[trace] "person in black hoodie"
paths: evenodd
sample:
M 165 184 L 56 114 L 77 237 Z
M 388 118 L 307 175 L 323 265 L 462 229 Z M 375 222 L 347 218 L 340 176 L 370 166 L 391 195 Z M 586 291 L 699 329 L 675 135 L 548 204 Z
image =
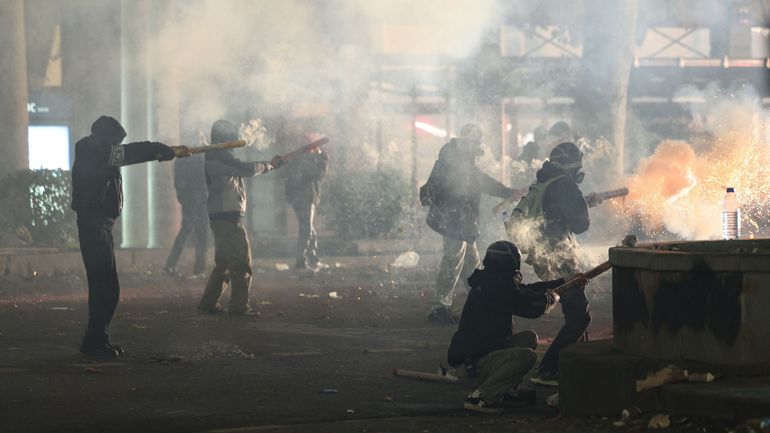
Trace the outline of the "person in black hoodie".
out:
M 192 275 L 199 277 L 206 273 L 206 258 L 208 246 L 207 188 L 205 183 L 204 166 L 204 156 L 200 155 L 189 158 L 182 158 L 175 161 L 174 166 L 174 184 L 177 200 L 181 206 L 182 219 L 180 228 L 165 264 L 164 271 L 171 275 L 182 276 L 176 266 L 189 235 L 194 235 L 195 257 Z
M 419 192 L 422 205 L 430 207 L 426 221 L 429 227 L 443 236 L 443 255 L 435 285 L 435 306 L 429 317 L 430 321 L 441 323 L 455 323 L 450 310 L 458 281 L 467 277 L 480 263 L 476 240 L 479 235 L 479 209 L 481 193 L 503 198 L 509 197 L 514 191 L 481 171 L 476 164 L 478 157 L 483 153 L 483 134 L 475 124 L 467 124 L 460 129 L 459 137 L 452 139 L 442 147 L 428 180 Z
M 102 116 L 92 124 L 90 135 L 78 141 L 75 146 L 75 158 L 72 169 L 72 208 L 77 214 L 77 223 L 80 247 L 88 281 L 88 326 L 80 348 L 84 355 L 113 358 L 125 353 L 123 347 L 110 342 L 108 334 L 109 326 L 119 301 L 119 284 L 114 249 L 112 230 L 116 218 L 120 217 L 123 202 L 121 166 L 156 160 L 165 161 L 174 159 L 177 153 L 171 148 L 161 143 L 145 141 L 120 145 L 127 134 L 118 121 L 112 117 Z
M 484 268 L 475 270 L 468 280 L 471 289 L 463 309 L 458 329 L 452 338 L 448 353 L 448 363 L 457 369 L 461 375 L 476 379 L 476 388 L 466 397 L 465 409 L 483 412 L 498 412 L 500 403 L 519 385 L 524 375 L 531 370 L 536 361 L 537 336 L 532 330 L 513 333 L 512 316 L 536 318 L 541 316 L 559 301 L 559 296 L 552 291 L 565 281 L 561 279 L 522 285 L 520 269 L 521 258 L 518 248 L 509 241 L 497 241 L 489 246 L 483 261 Z
M 531 265 L 540 279 L 550 279 L 572 275 L 578 270 L 575 235 L 587 231 L 590 225 L 588 206 L 578 185 L 583 180 L 582 163 L 582 154 L 576 145 L 570 142 L 557 144 L 551 152 L 549 158 L 537 173 L 537 182 L 531 186 L 529 192 L 519 203 L 513 213 L 514 218 L 534 223 L 535 239 L 527 248 L 527 263 Z M 573 290 L 562 299 L 561 304 L 565 319 L 565 324 L 546 353 L 538 369 L 538 374 L 532 381 L 540 384 L 558 386 L 558 360 L 561 349 L 584 338 L 591 320 L 588 301 L 583 290 Z

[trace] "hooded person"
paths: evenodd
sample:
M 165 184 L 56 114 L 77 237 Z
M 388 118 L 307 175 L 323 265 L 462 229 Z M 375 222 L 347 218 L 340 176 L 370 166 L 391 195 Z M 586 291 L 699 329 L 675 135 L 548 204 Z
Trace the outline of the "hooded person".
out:
M 242 219 L 245 215 L 246 205 L 246 191 L 243 178 L 270 172 L 283 164 L 282 158 L 278 156 L 269 161 L 242 161 L 235 156 L 231 148 L 225 151 L 206 153 L 204 169 L 208 194 L 207 207 L 215 244 L 215 265 L 208 279 L 198 307 L 201 312 L 213 314 L 225 311 L 219 303 L 225 280 L 229 278 L 231 293 L 228 313 L 232 315 L 251 314 L 251 309 L 248 302 L 252 274 L 250 245 Z M 211 136 L 211 144 L 238 140 L 238 128 L 233 123 L 226 120 L 218 120 L 212 125 Z
M 321 183 L 327 171 L 328 165 L 328 157 L 321 147 L 316 147 L 311 151 L 300 154 L 281 174 L 284 185 L 285 198 L 293 210 L 298 222 L 298 234 L 295 266 L 297 270 L 317 271 L 327 266 L 319 261 L 317 234 L 314 226 L 315 214 L 321 198 Z M 299 127 L 289 125 L 285 122 L 278 138 L 280 142 L 295 148 L 308 144 L 308 139 Z
M 518 248 L 510 241 L 497 241 L 489 246 L 483 261 L 484 269 L 476 269 L 468 279 L 468 283 L 471 288 L 463 308 L 458 329 L 453 336 L 448 351 L 448 363 L 457 369 L 459 375 L 475 382 L 475 388 L 465 399 L 465 409 L 481 412 L 498 412 L 502 401 L 515 399 L 515 391 L 524 377 L 534 366 L 537 358 L 534 350 L 537 346 L 538 336 L 531 330 L 514 332 L 512 316 L 534 319 L 549 311 L 559 300 L 559 296 L 552 290 L 564 283 L 563 279 L 523 285 L 520 270 L 521 257 Z M 523 398 L 523 393 L 518 395 L 519 399 Z M 530 399 L 535 397 L 529 392 Z
M 483 152 L 483 133 L 475 124 L 466 124 L 460 130 L 458 137 L 452 139 L 442 147 L 427 182 L 420 190 L 420 198 L 422 206 L 430 206 L 426 222 L 430 228 L 443 236 L 443 255 L 436 280 L 434 306 L 429 316 L 430 321 L 440 323 L 455 323 L 450 309 L 455 295 L 455 289 L 459 280 L 464 280 L 480 263 L 476 240 L 479 235 L 479 207 L 482 194 L 503 198 L 509 197 L 514 191 L 481 171 L 476 164 L 479 157 Z
M 79 242 L 88 282 L 88 325 L 79 351 L 88 356 L 113 358 L 125 353 L 123 347 L 112 343 L 109 338 L 109 327 L 119 301 L 120 290 L 115 257 L 112 231 L 115 221 L 121 214 L 123 205 L 122 179 L 119 167 L 155 160 L 164 161 L 175 159 L 176 151 L 163 143 L 146 141 L 120 145 L 127 133 L 116 119 L 102 115 L 92 125 L 90 135 L 78 141 L 75 146 L 75 157 L 72 169 L 72 209 L 76 212 Z M 182 146 L 179 153 L 184 155 L 186 149 Z
M 523 223 L 535 232 L 526 247 L 528 264 L 532 265 L 537 276 L 542 279 L 552 279 L 572 275 L 578 270 L 577 245 L 574 235 L 586 232 L 590 225 L 588 206 L 578 186 L 586 174 L 582 171 L 582 153 L 574 143 L 566 142 L 553 147 L 548 159 L 537 173 L 536 183 L 530 186 L 529 192 L 521 200 L 513 211 L 512 225 Z M 565 324 L 546 353 L 538 369 L 538 376 L 532 380 L 545 385 L 558 385 L 558 360 L 561 349 L 584 338 L 591 320 L 588 301 L 583 290 L 574 290 L 564 297 L 561 303 L 565 318 Z M 519 232 L 515 228 L 511 233 Z

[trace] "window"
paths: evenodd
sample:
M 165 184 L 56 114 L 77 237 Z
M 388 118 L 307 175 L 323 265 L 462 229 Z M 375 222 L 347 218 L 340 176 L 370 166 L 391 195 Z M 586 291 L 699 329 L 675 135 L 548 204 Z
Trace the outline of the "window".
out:
M 69 130 L 68 126 L 29 126 L 29 169 L 70 169 Z

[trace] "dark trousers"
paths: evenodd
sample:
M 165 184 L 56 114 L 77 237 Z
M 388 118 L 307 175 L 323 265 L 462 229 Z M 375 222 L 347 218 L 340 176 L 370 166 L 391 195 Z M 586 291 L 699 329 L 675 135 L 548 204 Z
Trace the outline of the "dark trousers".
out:
M 215 265 L 208 279 L 198 307 L 203 310 L 211 310 L 215 308 L 223 291 L 225 279 L 229 278 L 231 292 L 229 313 L 239 313 L 249 310 L 248 300 L 252 275 L 250 246 L 245 229 L 241 221 L 212 220 L 210 224 L 214 235 L 215 245 Z
M 317 238 L 314 226 L 315 204 L 312 202 L 292 202 L 291 204 L 298 220 L 298 226 L 299 232 L 296 251 L 296 267 L 301 268 L 307 266 L 314 266 L 319 262 L 317 250 Z
M 119 301 L 120 289 L 118 279 L 112 231 L 115 220 L 98 214 L 84 213 L 79 213 L 77 219 L 78 232 L 81 252 L 86 271 L 88 286 L 88 306 L 89 316 L 84 342 L 109 342 L 108 330 Z
M 208 245 L 208 217 L 205 207 L 191 205 L 189 204 L 182 204 L 182 219 L 181 226 L 166 262 L 166 268 L 175 268 L 184 248 L 188 236 L 193 233 L 195 242 L 195 262 L 193 270 L 193 274 L 199 274 L 206 271 L 206 257 Z
M 559 354 L 562 349 L 572 344 L 586 339 L 586 333 L 591 321 L 589 304 L 584 289 L 575 289 L 562 296 L 560 301 L 565 320 L 565 323 L 546 352 L 540 364 L 539 371 L 549 373 L 558 372 L 559 366 Z

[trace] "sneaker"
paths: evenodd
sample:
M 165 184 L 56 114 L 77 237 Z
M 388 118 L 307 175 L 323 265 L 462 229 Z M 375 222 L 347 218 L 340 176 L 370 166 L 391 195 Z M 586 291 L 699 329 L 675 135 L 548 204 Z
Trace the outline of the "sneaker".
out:
M 174 267 L 169 266 L 165 266 L 163 269 L 163 273 L 170 276 L 179 277 L 181 276 L 181 273 Z
M 98 358 L 118 358 L 124 351 L 121 346 L 114 346 L 105 342 L 88 342 L 84 341 L 80 347 L 80 352 L 89 357 Z
M 536 391 L 533 389 L 519 389 L 519 390 L 507 392 L 503 395 L 503 404 L 513 406 L 519 407 L 524 406 L 534 406 L 536 403 Z
M 259 312 L 252 309 L 252 308 L 248 306 L 244 309 L 230 310 L 228 312 L 229 316 L 244 316 L 259 317 L 260 313 Z
M 114 349 L 120 356 L 125 355 L 126 352 L 123 346 L 118 344 L 116 344 L 108 343 L 108 345 Z
M 557 372 L 539 372 L 538 374 L 530 379 L 530 381 L 536 384 L 544 386 L 557 387 L 559 386 L 559 376 Z
M 457 324 L 459 320 L 455 318 L 450 310 L 446 307 L 439 307 L 434 309 L 429 313 L 428 318 L 428 322 L 441 325 L 453 325 Z
M 227 311 L 219 304 L 217 304 L 212 308 L 211 308 L 200 306 L 197 307 L 197 310 L 202 313 L 205 314 L 214 315 L 223 314 Z
M 472 397 L 470 396 L 465 399 L 464 408 L 471 411 L 488 414 L 499 414 L 503 411 L 499 404 L 491 403 L 486 400 L 482 397 Z

